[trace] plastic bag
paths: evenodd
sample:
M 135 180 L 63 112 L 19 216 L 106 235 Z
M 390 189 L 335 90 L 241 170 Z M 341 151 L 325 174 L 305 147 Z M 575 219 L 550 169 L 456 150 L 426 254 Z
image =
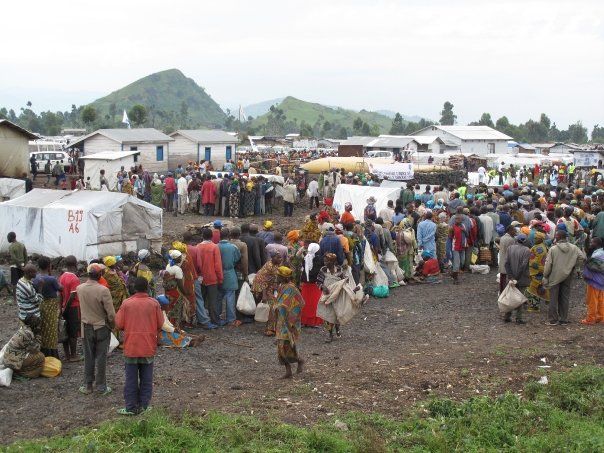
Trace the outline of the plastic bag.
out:
M 388 250 L 387 250 L 383 258 L 383 262 L 386 263 L 396 263 L 399 261 L 398 260 L 392 251 Z
M 112 331 L 111 333 L 111 337 L 108 352 L 108 354 L 112 353 L 119 345 L 119 341 L 116 337 Z
M 270 310 L 270 306 L 264 302 L 260 302 L 256 307 L 255 314 L 255 321 L 264 323 L 268 321 L 269 317 Z
M 9 387 L 12 381 L 13 371 L 12 369 L 8 368 L 3 365 L 3 357 L 6 349 L 7 349 L 8 344 L 7 342 L 0 352 L 0 386 Z
M 44 358 L 44 364 L 43 369 L 40 376 L 49 378 L 56 377 L 61 374 L 62 368 L 62 364 L 60 360 L 54 357 L 48 356 Z
M 472 273 L 485 274 L 489 274 L 490 269 L 489 265 L 470 265 L 471 274 Z
M 246 315 L 254 315 L 256 311 L 256 303 L 249 284 L 246 282 L 244 282 L 241 288 L 237 302 L 236 307 L 238 311 Z
M 388 278 L 386 274 L 380 265 L 376 266 L 376 271 L 374 276 L 373 281 L 374 286 L 384 286 L 388 287 L 389 285 Z
M 471 264 L 476 264 L 478 260 L 478 249 L 474 247 L 473 249 L 472 247 Z
M 365 272 L 369 274 L 373 274 L 376 273 L 376 264 L 369 244 L 366 240 L 365 244 L 364 259 L 363 258 Z
M 250 288 L 253 284 L 254 280 L 256 276 L 256 274 L 255 273 L 247 275 L 249 276 L 247 280 L 250 286 Z
M 498 305 L 500 312 L 505 313 L 510 312 L 519 307 L 528 301 L 526 297 L 516 286 L 516 280 L 510 280 L 500 295 L 498 299 Z
M 372 293 L 374 297 L 379 298 L 385 298 L 389 296 L 389 287 L 384 285 L 380 285 L 373 287 Z

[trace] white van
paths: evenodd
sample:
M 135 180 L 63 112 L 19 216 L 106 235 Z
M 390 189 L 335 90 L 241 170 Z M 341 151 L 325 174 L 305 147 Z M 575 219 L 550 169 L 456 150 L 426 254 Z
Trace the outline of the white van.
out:
M 393 152 L 389 151 L 381 150 L 376 150 L 372 151 L 368 151 L 366 157 L 373 158 L 387 158 L 394 159 L 394 157 Z
M 44 173 L 46 163 L 50 160 L 51 164 L 51 171 L 55 164 L 59 161 L 63 165 L 66 172 L 69 172 L 71 165 L 71 159 L 68 153 L 64 151 L 38 151 L 34 152 L 30 152 L 30 157 L 35 156 L 38 173 Z

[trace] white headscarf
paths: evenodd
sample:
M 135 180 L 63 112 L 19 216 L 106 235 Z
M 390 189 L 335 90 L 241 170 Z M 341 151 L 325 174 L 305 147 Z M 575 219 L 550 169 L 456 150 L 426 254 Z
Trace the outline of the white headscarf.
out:
M 304 259 L 305 263 L 304 266 L 306 275 L 308 281 L 310 272 L 313 268 L 313 261 L 315 256 L 317 252 L 319 252 L 320 248 L 319 244 L 315 243 L 311 243 L 308 247 L 307 253 Z

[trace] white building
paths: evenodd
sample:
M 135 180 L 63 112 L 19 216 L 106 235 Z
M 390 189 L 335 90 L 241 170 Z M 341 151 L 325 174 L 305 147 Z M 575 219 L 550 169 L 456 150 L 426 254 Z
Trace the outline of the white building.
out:
M 508 151 L 508 141 L 510 137 L 494 129 L 487 126 L 448 126 L 432 125 L 411 134 L 413 136 L 438 136 L 445 144 L 450 145 L 456 144 L 459 151 L 463 153 L 470 153 L 482 156 L 490 154 L 506 154 Z
M 134 151 L 139 153 L 136 163 L 142 164 L 143 169 L 153 172 L 167 172 L 170 151 L 169 146 L 174 139 L 153 128 L 140 128 L 136 129 L 100 129 L 74 141 L 67 147 L 80 149 L 86 155 L 95 154 L 101 152 L 113 152 Z
M 219 130 L 178 130 L 169 135 L 174 141 L 170 147 L 170 168 L 174 168 L 181 164 L 184 166 L 190 161 L 198 162 L 202 160 L 206 161 L 210 161 L 215 169 L 222 169 L 227 160 L 236 160 L 237 146 L 239 142 L 238 138 L 226 132 Z

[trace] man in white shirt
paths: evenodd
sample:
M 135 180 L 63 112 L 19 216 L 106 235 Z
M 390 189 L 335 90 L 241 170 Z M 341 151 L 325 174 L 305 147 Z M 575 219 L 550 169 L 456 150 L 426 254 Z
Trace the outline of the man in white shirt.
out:
M 187 208 L 188 200 L 187 201 L 188 195 L 188 184 L 187 180 L 184 175 L 182 172 L 177 181 L 177 189 L 179 210 L 180 214 L 184 214 Z
M 316 204 L 316 208 L 319 208 L 319 187 L 318 182 L 316 178 L 313 178 L 310 182 L 308 186 L 308 193 L 310 200 L 310 209 L 313 209 L 313 205 Z
M 479 184 L 481 184 L 485 181 L 484 180 L 486 173 L 486 169 L 482 166 L 480 166 L 477 171 L 478 172 Z
M 383 221 L 388 221 L 392 222 L 392 220 L 394 213 L 394 204 L 393 200 L 388 200 L 387 205 L 387 207 L 380 210 L 377 216 L 383 219 Z

